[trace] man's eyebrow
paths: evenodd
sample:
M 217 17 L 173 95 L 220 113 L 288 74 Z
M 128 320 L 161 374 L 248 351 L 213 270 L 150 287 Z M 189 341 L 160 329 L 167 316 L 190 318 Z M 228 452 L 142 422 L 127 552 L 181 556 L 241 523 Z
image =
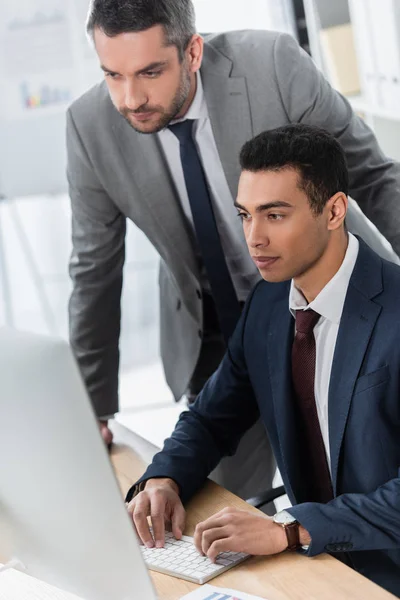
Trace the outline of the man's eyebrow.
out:
M 107 73 L 118 74 L 117 72 L 110 69 L 105 66 L 106 65 L 101 64 L 100 67 L 103 71 Z
M 163 61 L 157 61 L 152 63 L 148 65 L 142 69 L 138 70 L 135 74 L 138 75 L 157 69 L 164 67 L 168 64 L 167 60 Z
M 135 72 L 135 75 L 140 75 L 153 70 L 163 67 L 167 65 L 168 61 L 158 61 L 152 63 L 141 69 Z M 108 68 L 104 65 L 102 63 L 101 68 L 104 72 L 119 75 L 119 73 L 113 70 Z
M 287 202 L 283 201 L 274 201 L 269 203 L 258 205 L 255 212 L 259 213 L 263 212 L 263 211 L 275 208 L 294 208 L 292 207 L 294 206 Z M 237 208 L 245 211 L 248 212 L 246 208 L 238 203 L 239 202 L 235 202 L 234 205 Z

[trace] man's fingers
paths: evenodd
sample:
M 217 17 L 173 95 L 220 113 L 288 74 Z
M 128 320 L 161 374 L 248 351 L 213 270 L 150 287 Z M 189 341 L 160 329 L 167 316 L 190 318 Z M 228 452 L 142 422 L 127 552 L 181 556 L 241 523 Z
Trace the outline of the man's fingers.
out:
M 165 510 L 166 502 L 161 494 L 154 494 L 151 504 L 151 519 L 155 544 L 156 548 L 163 548 L 165 541 Z
M 133 507 L 131 510 L 130 503 L 125 502 L 125 505 L 127 509 L 128 513 L 131 518 L 132 525 L 135 533 L 141 545 L 143 545 L 143 543 L 139 535 L 133 519 Z
M 133 521 L 137 531 L 139 537 L 148 548 L 154 547 L 153 537 L 152 537 L 147 519 L 150 511 L 150 502 L 147 496 L 143 495 L 142 497 L 138 496 L 135 500 L 135 504 L 133 510 Z
M 216 527 L 218 528 L 209 529 L 203 532 L 202 536 L 201 545 L 202 552 L 204 555 L 208 555 L 209 550 L 213 543 L 219 540 L 223 540 L 229 537 L 230 532 L 228 527 Z
M 196 548 L 200 554 L 203 554 L 202 543 L 203 533 L 209 529 L 213 529 L 227 525 L 228 517 L 226 509 L 217 513 L 206 520 L 198 524 L 196 527 L 194 535 L 194 543 Z
M 113 439 L 113 434 L 109 428 L 108 425 L 108 421 L 99 421 L 99 426 L 101 434 L 105 444 L 109 447 L 112 443 Z
M 223 552 L 228 552 L 232 550 L 230 543 L 230 538 L 226 538 L 222 539 L 219 539 L 213 542 L 210 547 L 207 553 L 208 558 L 214 563 L 219 554 Z
M 204 521 L 200 524 L 203 528 L 203 530 L 219 527 L 226 525 L 232 518 L 232 514 L 231 509 L 226 508 L 216 513 Z
M 180 501 L 176 503 L 173 511 L 171 519 L 172 529 L 173 534 L 176 539 L 181 539 L 185 526 L 186 517 L 185 510 L 183 506 Z
M 147 547 L 151 548 L 155 545 L 157 549 L 164 547 L 165 541 L 165 536 L 166 522 L 171 518 L 172 529 L 175 536 L 180 539 L 182 535 L 185 523 L 185 512 L 178 495 L 172 486 L 152 485 L 150 481 L 149 490 L 147 488 L 135 497 L 128 506 L 128 511 L 132 513 L 134 526 L 135 526 L 139 537 Z M 149 515 L 151 519 L 152 533 L 149 526 L 148 519 Z
M 196 527 L 194 534 L 194 544 L 198 552 L 202 555 L 203 555 L 202 548 L 202 537 L 204 528 L 204 524 L 205 523 L 201 522 Z

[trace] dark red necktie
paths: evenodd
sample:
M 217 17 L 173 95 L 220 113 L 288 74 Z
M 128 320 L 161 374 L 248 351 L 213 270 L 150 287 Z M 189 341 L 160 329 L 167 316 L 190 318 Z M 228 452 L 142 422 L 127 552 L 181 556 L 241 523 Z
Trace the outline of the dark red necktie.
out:
M 299 428 L 301 442 L 304 446 L 301 453 L 304 457 L 304 467 L 311 493 L 310 501 L 325 503 L 333 499 L 332 484 L 316 406 L 314 389 L 316 356 L 316 348 L 313 330 L 320 317 L 314 310 L 296 310 L 296 333 L 292 349 L 292 375 L 295 400 L 300 421 Z

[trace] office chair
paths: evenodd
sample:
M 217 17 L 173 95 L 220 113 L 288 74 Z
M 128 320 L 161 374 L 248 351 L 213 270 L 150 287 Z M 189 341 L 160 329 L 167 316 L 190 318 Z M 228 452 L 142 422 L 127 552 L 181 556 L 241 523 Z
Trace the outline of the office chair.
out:
M 286 494 L 284 486 L 283 485 L 276 488 L 272 488 L 264 492 L 257 496 L 247 499 L 246 502 L 255 507 L 259 509 L 260 508 L 265 505 L 272 502 L 278 498 Z

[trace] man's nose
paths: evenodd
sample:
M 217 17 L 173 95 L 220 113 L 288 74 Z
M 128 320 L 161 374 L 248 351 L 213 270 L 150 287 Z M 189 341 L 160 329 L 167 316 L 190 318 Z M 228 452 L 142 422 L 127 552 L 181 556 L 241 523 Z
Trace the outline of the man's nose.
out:
M 265 225 L 264 228 L 261 223 L 257 223 L 254 219 L 247 232 L 246 236 L 246 240 L 249 247 L 254 248 L 261 246 L 269 246 L 269 238 L 268 233 L 265 229 Z
M 133 111 L 137 111 L 140 107 L 145 105 L 148 100 L 146 95 L 139 85 L 128 82 L 125 87 L 125 105 L 127 109 Z

